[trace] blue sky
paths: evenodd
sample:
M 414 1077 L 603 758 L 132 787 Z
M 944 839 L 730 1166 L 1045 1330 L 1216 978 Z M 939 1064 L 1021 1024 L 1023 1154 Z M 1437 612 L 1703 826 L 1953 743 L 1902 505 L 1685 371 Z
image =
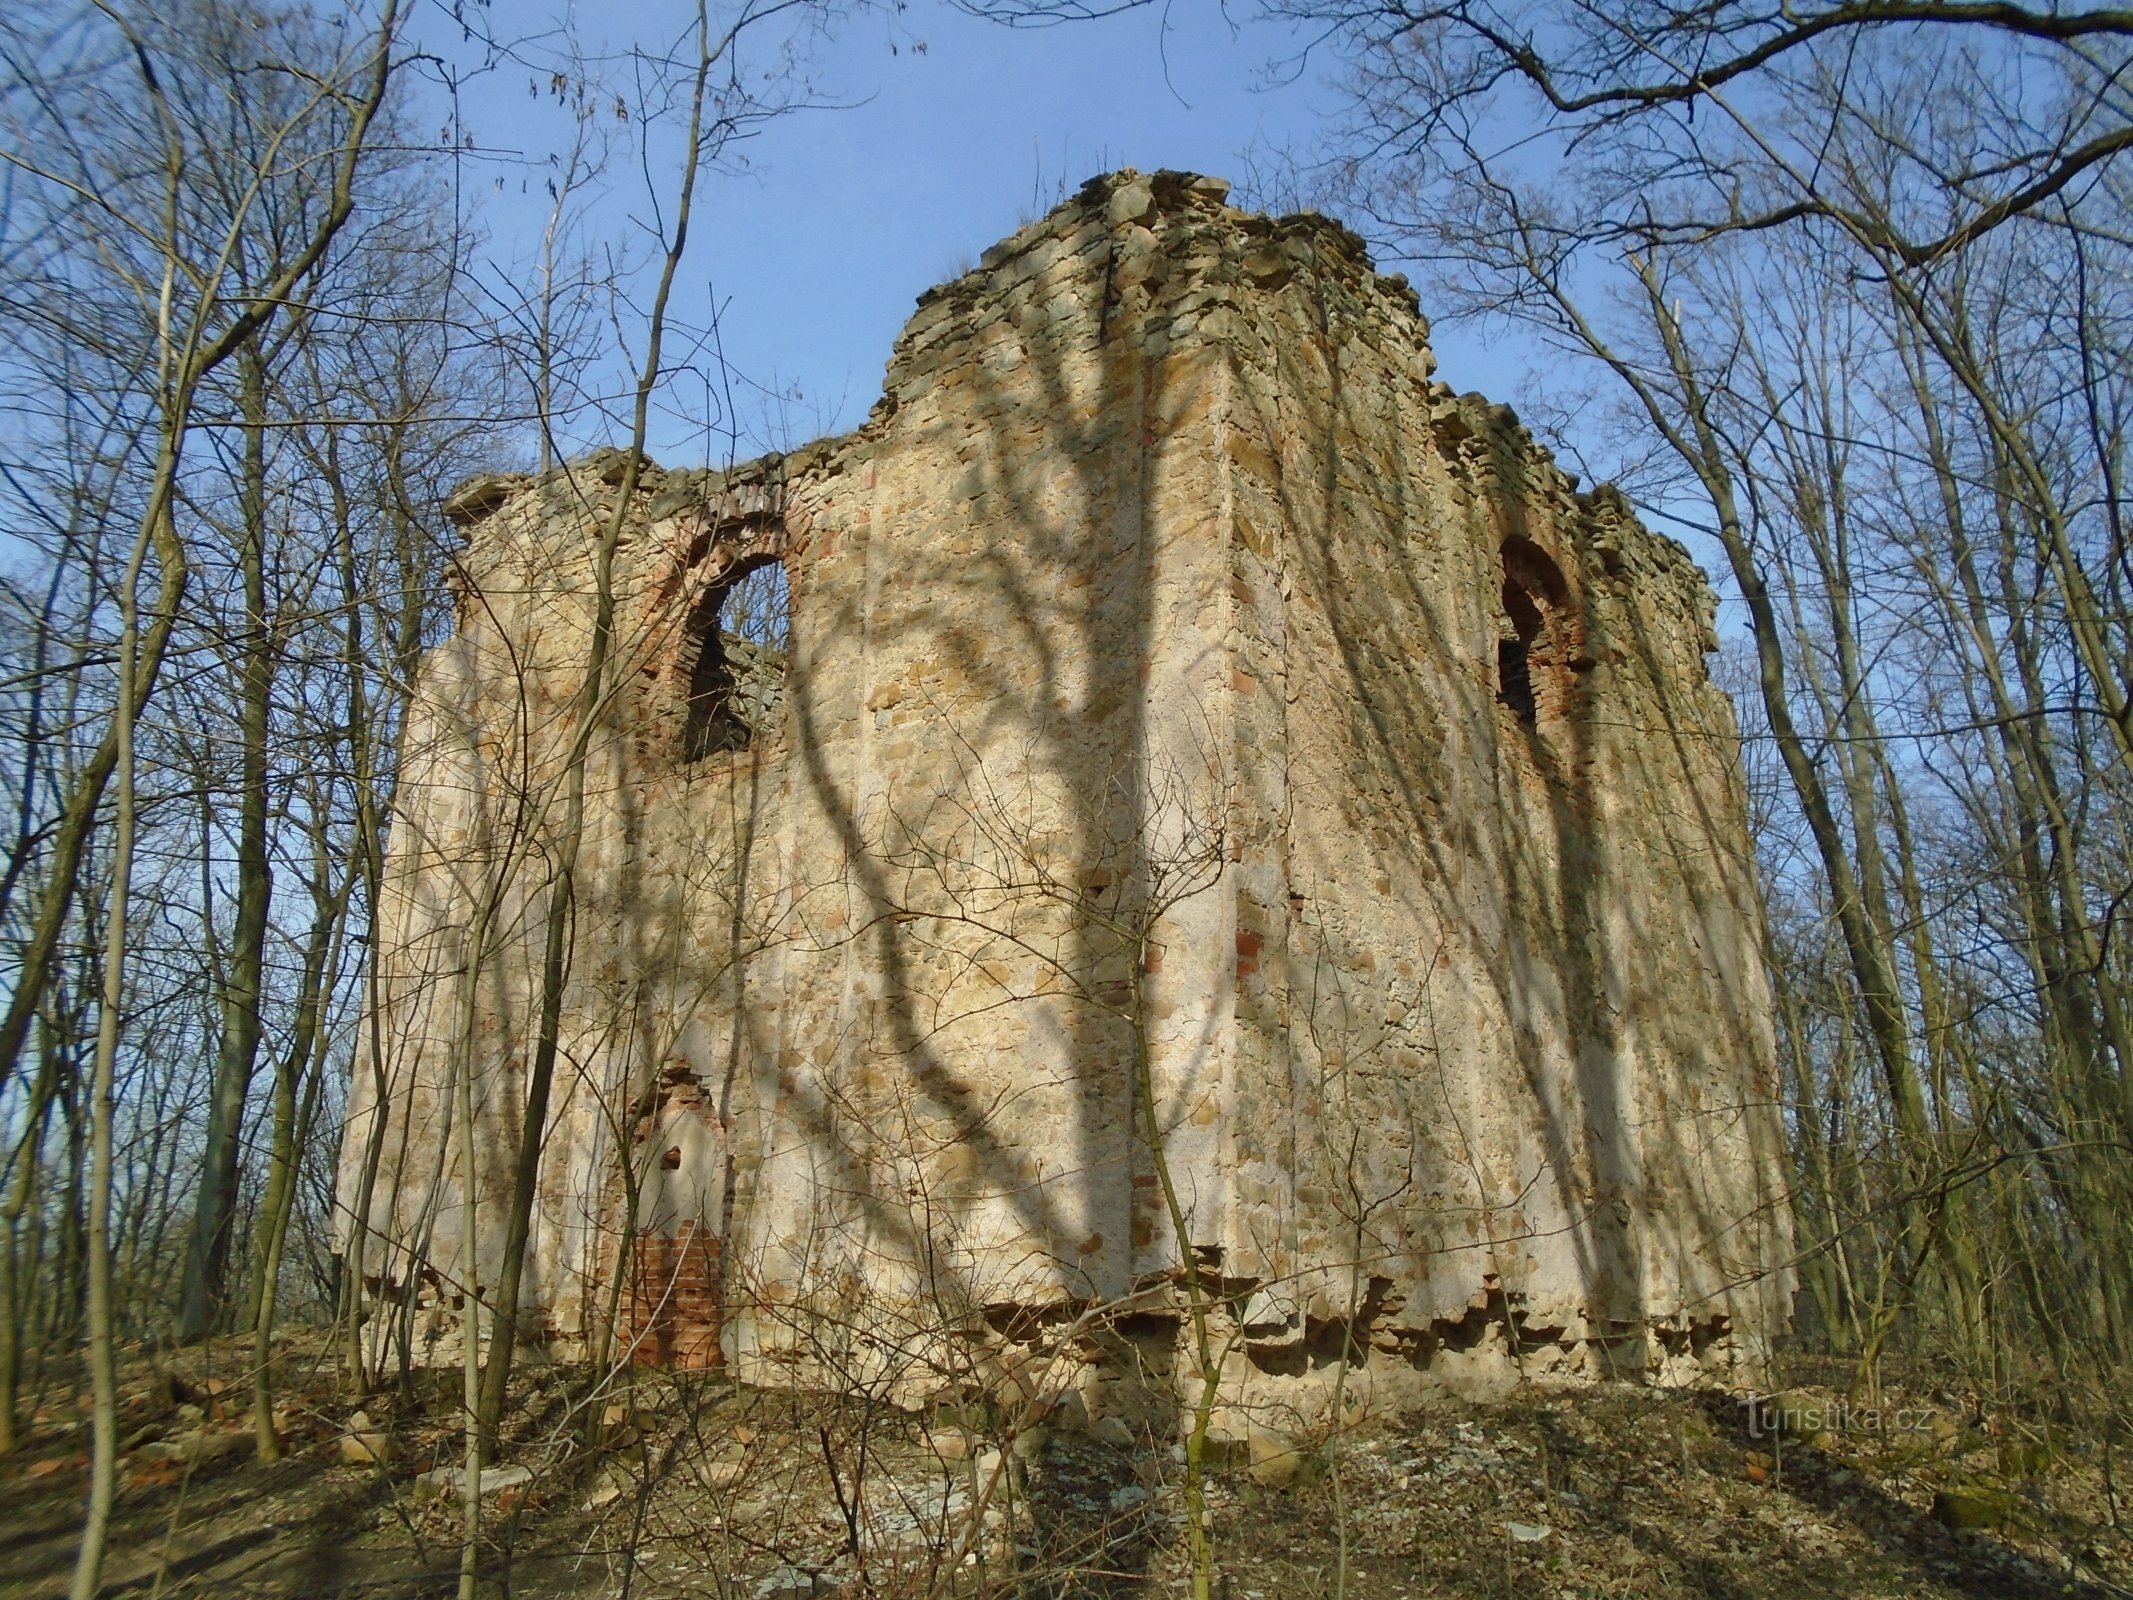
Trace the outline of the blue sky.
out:
M 1121 166 L 1189 169 L 1244 180 L 1251 160 L 1315 138 L 1332 97 L 1317 67 L 1296 70 L 1296 39 L 1266 26 L 1233 27 L 1212 4 L 1136 10 L 1106 20 L 1039 29 L 1005 29 L 936 3 L 898 13 L 864 12 L 815 53 L 810 81 L 843 108 L 804 111 L 772 122 L 744 146 L 745 172 L 715 176 L 706 191 L 679 312 L 693 322 L 716 296 L 726 359 L 756 385 L 798 395 L 784 406 L 744 405 L 758 431 L 740 453 L 855 426 L 877 395 L 891 345 L 922 291 L 968 267 L 984 248 L 1089 176 Z M 522 149 L 537 160 L 568 131 L 552 100 L 527 93 L 528 71 L 506 67 L 464 99 L 469 123 L 484 146 Z M 546 220 L 546 196 L 540 182 L 487 195 L 483 214 L 501 258 L 529 254 Z M 689 12 L 664 3 L 611 8 L 597 25 L 619 49 L 629 28 L 679 33 Z M 1450 381 L 1508 397 L 1468 360 L 1477 347 L 1444 331 L 1438 342 Z M 624 166 L 594 232 L 630 233 L 619 207 L 641 205 L 643 186 Z M 654 431 L 653 454 L 677 463 L 719 453 L 672 422 Z

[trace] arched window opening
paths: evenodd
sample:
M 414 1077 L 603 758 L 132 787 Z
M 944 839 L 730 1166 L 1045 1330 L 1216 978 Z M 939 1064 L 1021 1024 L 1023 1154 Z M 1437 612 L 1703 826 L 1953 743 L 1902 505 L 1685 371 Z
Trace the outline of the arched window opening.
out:
M 1530 726 L 1537 722 L 1537 707 L 1531 682 L 1528 641 L 1516 638 L 1499 640 L 1498 648 L 1499 702 L 1505 705 L 1523 722 Z
M 709 586 L 693 607 L 681 645 L 687 688 L 681 747 L 684 760 L 694 762 L 715 754 L 746 749 L 776 728 L 783 701 L 790 623 L 789 590 L 784 566 L 775 557 L 763 555 Z
M 1502 547 L 1503 575 L 1497 656 L 1498 682 L 1497 699 L 1524 725 L 1535 728 L 1544 717 L 1564 714 L 1574 688 L 1576 616 L 1569 588 L 1555 562 L 1532 541 L 1513 537 Z

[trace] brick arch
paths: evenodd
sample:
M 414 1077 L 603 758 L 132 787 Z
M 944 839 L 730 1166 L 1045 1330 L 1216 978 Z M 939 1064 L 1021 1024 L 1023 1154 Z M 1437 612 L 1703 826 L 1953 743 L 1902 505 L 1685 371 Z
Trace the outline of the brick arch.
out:
M 715 506 L 691 518 L 662 578 L 654 584 L 649 601 L 657 635 L 667 642 L 646 669 L 659 686 L 661 732 L 656 741 L 670 758 L 687 763 L 750 746 L 761 731 L 734 712 L 736 689 L 759 663 L 731 661 L 721 625 L 728 599 L 744 579 L 773 565 L 784 569 L 786 596 L 792 589 L 792 560 L 801 543 L 782 508 L 758 509 L 736 516 L 721 516 Z
M 1498 650 L 1498 700 L 1530 728 L 1561 718 L 1570 713 L 1584 659 L 1581 607 L 1558 562 L 1537 543 L 1519 534 L 1503 540 Z

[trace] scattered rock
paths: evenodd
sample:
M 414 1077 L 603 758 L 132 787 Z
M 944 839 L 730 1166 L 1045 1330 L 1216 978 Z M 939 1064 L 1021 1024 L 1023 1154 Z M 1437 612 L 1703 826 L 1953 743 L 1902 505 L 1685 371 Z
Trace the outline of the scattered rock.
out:
M 1998 1454 L 2002 1472 L 2011 1476 L 2027 1478 L 2047 1473 L 2060 1464 L 2059 1455 L 2041 1440 L 2016 1439 L 2001 1443 Z
M 140 1447 L 137 1454 L 149 1461 L 203 1465 L 249 1453 L 255 1447 L 256 1439 L 250 1432 L 215 1432 L 204 1429 L 196 1429 L 188 1433 L 152 1441 Z
M 1249 1463 L 1248 1472 L 1253 1481 L 1266 1488 L 1283 1489 L 1293 1484 L 1306 1466 L 1309 1458 L 1304 1450 L 1282 1436 L 1254 1425 L 1248 1436 Z
M 1948 1528 L 1960 1531 L 1978 1531 L 2001 1530 L 2018 1524 L 2022 1519 L 2022 1503 L 2018 1497 L 2002 1491 L 1979 1487 L 1959 1488 L 1936 1491 L 1932 1509 L 1933 1518 Z
M 1054 1437 L 1053 1429 L 1041 1427 L 1030 1427 L 1017 1432 L 1010 1442 L 1010 1448 L 1017 1459 L 1025 1461 L 1033 1460 L 1042 1455 Z
M 533 1479 L 533 1471 L 522 1465 L 486 1467 L 481 1473 L 480 1494 L 486 1496 L 522 1487 Z M 436 1468 L 421 1474 L 414 1480 L 419 1487 L 441 1494 L 457 1495 L 462 1492 L 465 1481 L 465 1467 Z
M 973 1447 L 971 1436 L 961 1428 L 946 1428 L 933 1431 L 928 1436 L 928 1443 L 934 1454 L 945 1463 L 952 1463 L 964 1460 L 970 1455 Z
M 1837 1402 L 1809 1391 L 1793 1390 L 1769 1395 L 1756 1402 L 1756 1425 L 1762 1432 L 1793 1440 L 1810 1440 L 1830 1430 L 1838 1413 Z
M 745 1475 L 746 1461 L 735 1459 L 721 1459 L 702 1464 L 701 1479 L 709 1489 L 722 1490 L 733 1488 Z
M 1202 1441 L 1201 1458 L 1203 1470 L 1215 1474 L 1231 1473 L 1248 1469 L 1251 1463 L 1250 1441 L 1247 1435 L 1211 1429 Z M 1176 1458 L 1182 1465 L 1186 1453 L 1182 1445 L 1177 1447 Z
M 1089 1422 L 1086 1403 L 1079 1393 L 1070 1389 L 1040 1401 L 1034 1409 L 1032 1420 L 1056 1429 L 1073 1430 L 1087 1429 Z
M 375 1426 L 367 1412 L 359 1410 L 352 1415 L 337 1444 L 338 1454 L 343 1462 L 355 1465 L 383 1465 L 391 1456 L 391 1444 L 387 1433 Z
M 758 1600 L 800 1600 L 805 1597 L 834 1594 L 839 1586 L 823 1574 L 787 1563 L 773 1568 L 754 1588 Z

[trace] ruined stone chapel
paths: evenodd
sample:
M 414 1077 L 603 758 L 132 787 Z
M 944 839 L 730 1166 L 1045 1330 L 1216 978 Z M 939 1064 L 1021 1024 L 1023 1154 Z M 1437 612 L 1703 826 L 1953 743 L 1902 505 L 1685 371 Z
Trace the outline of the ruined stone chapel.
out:
M 1697 566 L 1605 486 L 1582 491 L 1505 409 L 1440 383 L 1415 296 L 1331 219 L 1245 215 L 1217 179 L 1124 172 L 1100 179 L 923 298 L 857 431 L 725 471 L 637 471 L 613 573 L 618 618 L 591 753 L 556 1073 L 521 1290 L 522 1328 L 553 1350 L 771 1375 L 808 1368 L 828 1334 L 929 1379 L 997 1378 L 1053 1333 L 1175 1341 L 1187 1261 L 1219 1305 L 1236 1390 L 1308 1380 L 1335 1347 L 1407 1374 L 1508 1359 L 1527 1372 L 1680 1378 L 1738 1370 L 1781 1331 L 1789 1290 L 1777 1079 L 1735 720 L 1707 673 L 1715 600 Z M 592 553 L 630 464 L 614 451 L 551 472 L 477 477 L 446 508 L 465 531 L 455 631 L 427 656 L 406 728 L 374 987 L 343 1140 L 343 1235 L 360 1227 L 373 1335 L 444 1360 L 467 1286 L 495 1283 L 543 978 L 543 926 L 594 604 Z

